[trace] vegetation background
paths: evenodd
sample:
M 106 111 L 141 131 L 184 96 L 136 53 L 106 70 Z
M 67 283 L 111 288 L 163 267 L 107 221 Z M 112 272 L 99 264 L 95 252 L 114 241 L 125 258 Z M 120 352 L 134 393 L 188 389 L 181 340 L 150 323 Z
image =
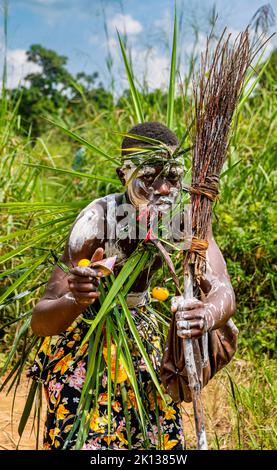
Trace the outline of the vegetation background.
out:
M 1 219 L 0 325 L 1 345 L 0 354 L 2 389 L 14 394 L 24 378 L 24 370 L 34 356 L 38 344 L 29 327 L 32 308 L 40 297 L 54 264 L 62 253 L 64 243 L 71 225 L 79 211 L 93 199 L 122 189 L 115 176 L 116 165 L 98 152 L 97 147 L 118 158 L 121 137 L 113 131 L 126 132 L 136 121 L 129 88 L 115 98 L 112 87 L 113 67 L 111 56 L 107 55 L 107 65 L 111 78 L 111 88 L 104 87 L 97 71 L 91 74 L 79 73 L 74 77 L 67 69 L 67 58 L 36 43 L 29 48 L 28 60 L 41 66 L 41 72 L 29 74 L 26 84 L 11 90 L 6 88 L 7 77 L 4 63 L 0 104 L 0 197 Z M 242 101 L 237 115 L 225 170 L 221 179 L 220 199 L 215 206 L 213 226 L 216 240 L 225 257 L 237 300 L 236 323 L 240 331 L 238 352 L 231 364 L 214 378 L 205 392 L 206 413 L 209 447 L 215 449 L 276 449 L 276 389 L 274 384 L 276 375 L 275 343 L 276 339 L 276 247 L 274 243 L 274 182 L 276 155 L 276 103 L 277 49 L 273 49 L 267 61 L 261 59 L 255 69 L 254 78 L 260 74 L 258 83 L 247 99 Z M 180 138 L 190 121 L 192 112 L 191 85 L 193 70 L 197 65 L 198 54 L 196 46 L 185 76 L 179 76 L 174 111 L 174 129 Z M 137 83 L 145 119 L 166 122 L 166 91 L 159 89 L 150 92 L 147 83 Z M 191 408 L 184 409 L 184 418 L 188 426 L 188 447 L 193 448 L 194 440 L 189 423 L 192 419 Z M 55 120 L 75 134 L 74 138 L 44 118 Z M 164 283 L 164 274 L 162 270 L 155 279 L 155 284 Z M 7 39 L 7 15 L 4 15 L 4 31 Z M 128 38 L 124 35 L 123 39 L 129 58 Z M 209 20 L 215 20 L 214 11 Z

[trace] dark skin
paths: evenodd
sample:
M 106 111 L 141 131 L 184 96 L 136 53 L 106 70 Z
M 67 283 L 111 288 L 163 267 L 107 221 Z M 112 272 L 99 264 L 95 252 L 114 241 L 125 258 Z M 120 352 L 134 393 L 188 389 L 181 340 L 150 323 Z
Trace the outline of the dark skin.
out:
M 81 243 L 70 244 L 70 236 L 61 260 L 71 268 L 70 275 L 62 271 L 59 267 L 55 267 L 48 282 L 43 296 L 33 309 L 31 325 L 33 332 L 39 336 L 48 336 L 57 335 L 65 331 L 80 314 L 85 311 L 88 305 L 93 304 L 99 297 L 98 285 L 102 274 L 100 270 L 87 267 L 77 267 L 78 261 L 84 258 L 98 261 L 104 258 L 105 241 L 97 236 L 98 216 L 97 207 L 105 210 L 107 203 L 106 197 L 98 200 L 91 223 L 94 224 L 90 233 L 86 234 Z M 198 338 L 209 329 L 216 329 L 225 323 L 235 311 L 234 293 L 231 285 L 222 254 L 214 241 L 211 230 L 208 238 L 209 246 L 207 254 L 208 260 L 207 278 L 202 280 L 201 286 L 206 295 L 204 302 L 195 299 L 185 300 L 180 296 L 172 299 L 172 311 L 176 312 L 177 334 L 184 338 L 190 337 Z M 132 195 L 131 202 L 135 205 L 135 199 L 151 200 L 159 204 L 159 198 L 166 198 L 181 188 L 181 182 L 175 171 L 169 172 L 166 176 L 162 174 L 161 168 L 157 166 L 150 176 L 149 167 L 144 176 L 143 172 L 128 183 L 126 194 L 128 203 L 128 195 Z M 118 240 L 118 245 L 124 258 L 128 258 L 141 240 Z M 146 272 L 142 272 L 132 288 L 132 292 L 143 292 L 148 286 L 151 276 L 147 278 Z M 91 204 L 83 210 L 78 219 L 87 222 Z M 122 183 L 126 183 L 126 169 L 119 169 L 118 173 Z M 161 266 L 161 261 L 157 258 L 152 267 L 151 274 Z M 115 199 L 117 205 L 122 203 L 122 194 L 116 194 Z M 71 230 L 72 235 L 77 222 L 76 221 Z

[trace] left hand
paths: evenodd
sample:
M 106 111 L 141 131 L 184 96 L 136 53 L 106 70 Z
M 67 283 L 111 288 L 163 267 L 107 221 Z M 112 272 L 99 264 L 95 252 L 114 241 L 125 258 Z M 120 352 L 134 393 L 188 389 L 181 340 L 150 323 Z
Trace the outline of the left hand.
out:
M 171 312 L 176 313 L 175 317 L 177 329 L 177 335 L 182 338 L 186 339 L 190 338 L 192 339 L 196 339 L 200 337 L 213 326 L 209 323 L 211 323 L 211 307 L 196 298 L 186 299 L 182 296 L 177 296 L 172 298 L 171 305 Z

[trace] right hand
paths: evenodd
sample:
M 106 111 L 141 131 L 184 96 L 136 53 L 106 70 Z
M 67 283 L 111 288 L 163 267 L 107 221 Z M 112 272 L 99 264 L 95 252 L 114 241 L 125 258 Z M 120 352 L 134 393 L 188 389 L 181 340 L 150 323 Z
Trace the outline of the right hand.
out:
M 95 302 L 95 300 L 99 297 L 100 293 L 98 290 L 99 279 L 102 275 L 101 271 L 88 267 L 79 267 L 77 266 L 70 270 L 71 274 L 68 279 L 69 289 L 77 303 L 83 305 L 89 305 Z M 92 262 L 103 260 L 104 252 L 103 248 L 97 248 L 91 259 Z

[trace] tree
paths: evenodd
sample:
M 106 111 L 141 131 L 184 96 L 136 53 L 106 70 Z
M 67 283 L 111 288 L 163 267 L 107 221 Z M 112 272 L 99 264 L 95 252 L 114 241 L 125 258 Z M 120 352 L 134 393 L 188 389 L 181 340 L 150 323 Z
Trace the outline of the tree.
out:
M 41 67 L 38 72 L 29 74 L 25 79 L 27 84 L 19 86 L 16 90 L 10 90 L 11 99 L 20 96 L 19 113 L 22 119 L 22 128 L 29 133 L 30 127 L 33 138 L 39 135 L 46 129 L 47 124 L 42 116 L 49 114 L 53 116 L 69 112 L 72 117 L 78 121 L 82 118 L 84 113 L 88 108 L 90 113 L 97 109 L 108 109 L 112 103 L 112 95 L 106 90 L 101 82 L 97 83 L 98 73 L 88 74 L 84 72 L 80 72 L 74 77 L 66 68 L 68 58 L 58 54 L 54 51 L 37 44 L 31 46 L 27 53 L 27 60 Z M 84 108 L 84 102 L 90 106 Z

